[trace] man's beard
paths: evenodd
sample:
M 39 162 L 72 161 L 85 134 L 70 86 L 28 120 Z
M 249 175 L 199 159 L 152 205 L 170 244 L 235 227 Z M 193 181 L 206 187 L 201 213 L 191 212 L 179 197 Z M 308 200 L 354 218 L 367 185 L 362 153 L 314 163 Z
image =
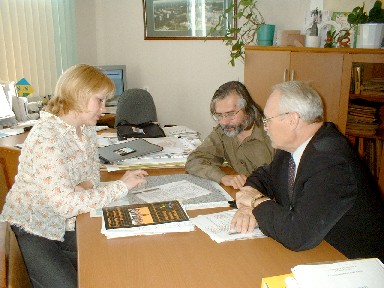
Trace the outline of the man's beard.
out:
M 238 135 L 247 128 L 248 125 L 245 124 L 248 124 L 244 122 L 239 125 L 220 125 L 225 135 L 229 137 L 235 137 Z

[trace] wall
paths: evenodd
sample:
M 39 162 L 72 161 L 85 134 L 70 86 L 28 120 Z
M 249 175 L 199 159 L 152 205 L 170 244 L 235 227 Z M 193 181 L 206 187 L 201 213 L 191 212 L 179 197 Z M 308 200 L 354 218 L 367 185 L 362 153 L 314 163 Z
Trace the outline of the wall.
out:
M 185 125 L 200 132 L 204 138 L 215 124 L 209 113 L 209 102 L 215 90 L 223 83 L 233 80 L 244 81 L 243 63 L 237 62 L 235 68 L 228 65 L 229 55 L 228 48 L 220 41 L 186 40 L 144 40 L 143 8 L 141 0 L 77 0 L 77 14 L 79 62 L 95 65 L 120 64 L 127 64 L 128 84 L 129 88 L 141 88 L 148 87 L 154 98 L 160 123 Z M 305 12 L 310 8 L 311 0 L 258 0 L 260 9 L 267 23 L 275 23 L 277 30 L 297 29 L 302 30 Z M 324 0 L 324 10 L 330 4 L 335 11 L 344 11 L 338 3 L 348 3 L 349 7 L 363 2 L 352 0 L 344 0 L 338 1 Z M 366 7 L 373 7 L 369 3 L 375 1 L 366 1 Z

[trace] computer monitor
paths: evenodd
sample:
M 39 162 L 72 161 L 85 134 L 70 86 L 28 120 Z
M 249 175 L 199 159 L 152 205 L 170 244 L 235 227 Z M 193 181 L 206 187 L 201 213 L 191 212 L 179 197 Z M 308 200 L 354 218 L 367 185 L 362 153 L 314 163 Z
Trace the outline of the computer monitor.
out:
M 118 97 L 121 96 L 124 91 L 128 89 L 126 77 L 126 65 L 105 65 L 101 66 L 94 66 L 97 68 L 101 71 L 114 82 L 115 86 L 115 97 L 107 101 L 106 105 L 109 106 L 113 106 L 117 105 Z

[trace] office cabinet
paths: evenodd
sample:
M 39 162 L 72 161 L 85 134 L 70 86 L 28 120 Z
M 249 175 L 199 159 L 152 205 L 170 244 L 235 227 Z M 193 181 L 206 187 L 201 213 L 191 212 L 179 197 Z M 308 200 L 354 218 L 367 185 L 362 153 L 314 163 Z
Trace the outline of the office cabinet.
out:
M 365 76 L 370 79 L 375 78 L 379 81 L 384 80 L 384 49 L 361 49 L 339 48 L 314 48 L 292 47 L 269 47 L 247 46 L 245 55 L 244 82 L 254 100 L 263 108 L 271 90 L 272 86 L 283 81 L 294 80 L 309 81 L 320 94 L 324 103 L 325 120 L 334 122 L 342 133 L 346 134 L 351 140 L 359 138 L 360 142 L 375 142 L 374 148 L 364 148 L 364 145 L 357 143 L 356 147 L 362 157 L 374 163 L 371 170 L 377 179 L 384 198 L 384 152 L 384 135 L 383 130 L 378 129 L 376 134 L 372 136 L 348 134 L 347 127 L 349 105 L 356 100 L 364 97 L 355 94 L 351 89 L 353 82 L 352 71 L 356 65 L 360 65 L 366 70 Z M 376 107 L 384 106 L 384 97 L 380 92 L 376 95 L 372 95 L 368 102 L 374 102 Z M 367 154 L 369 153 L 375 154 L 374 160 Z M 379 120 L 384 123 L 384 113 L 380 113 L 383 117 Z M 367 149 L 373 150 L 370 153 Z M 374 139 L 369 141 L 365 139 Z
M 262 50 L 246 49 L 245 64 L 245 71 L 244 75 L 245 83 L 255 101 L 264 108 L 266 100 L 270 94 L 272 86 L 283 81 L 294 80 L 298 80 L 309 81 L 320 94 L 324 101 L 326 119 L 338 124 L 338 109 L 333 109 L 339 106 L 343 65 L 343 54 L 334 49 L 334 53 L 313 53 L 306 50 L 299 51 L 269 50 Z

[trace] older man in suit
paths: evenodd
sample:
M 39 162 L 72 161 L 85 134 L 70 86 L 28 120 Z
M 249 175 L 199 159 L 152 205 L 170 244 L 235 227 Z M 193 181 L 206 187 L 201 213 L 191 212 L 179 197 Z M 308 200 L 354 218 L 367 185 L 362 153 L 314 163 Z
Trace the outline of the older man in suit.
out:
M 231 223 L 231 229 L 244 233 L 252 231 L 258 225 L 263 232 L 293 251 L 305 250 L 315 247 L 324 239 L 349 258 L 368 257 L 377 257 L 384 260 L 384 216 L 383 203 L 375 183 L 366 167 L 362 163 L 344 135 L 339 132 L 333 123 L 323 121 L 323 107 L 321 99 L 317 92 L 304 82 L 293 81 L 275 85 L 265 107 L 264 127 L 272 142 L 272 146 L 277 149 L 274 159 L 270 164 L 257 169 L 248 177 L 244 186 L 236 195 L 236 203 L 239 208 Z

